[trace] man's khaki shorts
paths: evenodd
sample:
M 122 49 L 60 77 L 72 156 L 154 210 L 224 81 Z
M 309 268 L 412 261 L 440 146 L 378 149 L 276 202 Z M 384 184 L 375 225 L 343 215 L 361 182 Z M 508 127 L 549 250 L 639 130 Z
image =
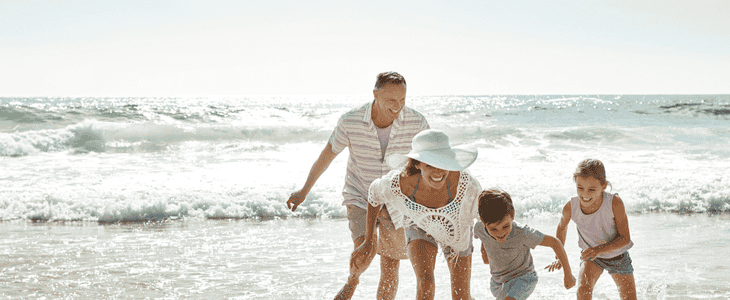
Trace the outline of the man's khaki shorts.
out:
M 374 233 L 378 239 L 377 248 L 377 254 L 394 259 L 408 259 L 406 244 L 406 240 L 404 228 L 396 229 L 385 205 L 378 215 L 376 228 L 379 230 Z M 351 231 L 351 236 L 353 241 L 360 237 L 364 237 L 366 230 L 367 214 L 367 210 L 353 205 L 347 205 L 347 217 L 349 221 L 349 228 Z

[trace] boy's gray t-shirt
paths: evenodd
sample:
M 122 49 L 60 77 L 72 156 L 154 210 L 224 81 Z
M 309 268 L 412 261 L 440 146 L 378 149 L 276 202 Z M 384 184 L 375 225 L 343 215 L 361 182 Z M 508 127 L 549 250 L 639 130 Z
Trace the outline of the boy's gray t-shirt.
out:
M 512 229 L 507 239 L 504 243 L 500 243 L 489 236 L 483 223 L 478 220 L 474 226 L 475 236 L 480 239 L 488 254 L 488 256 L 492 278 L 499 283 L 505 283 L 515 278 L 526 274 L 534 270 L 534 263 L 529 249 L 533 249 L 543 241 L 545 235 L 537 230 L 513 221 L 512 225 Z

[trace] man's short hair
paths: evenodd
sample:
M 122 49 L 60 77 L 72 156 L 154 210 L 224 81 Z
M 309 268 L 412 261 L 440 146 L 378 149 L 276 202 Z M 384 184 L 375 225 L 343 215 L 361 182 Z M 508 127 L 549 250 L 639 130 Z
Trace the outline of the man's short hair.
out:
M 481 221 L 486 224 L 490 224 L 497 223 L 504 219 L 505 216 L 510 215 L 514 218 L 515 210 L 510 196 L 507 192 L 497 189 L 490 189 L 488 190 L 484 190 L 479 196 L 478 201 L 478 210 Z
M 399 84 L 407 85 L 404 77 L 400 74 L 396 72 L 391 71 L 387 72 L 383 72 L 377 75 L 377 77 L 374 89 L 378 90 L 384 87 L 389 84 L 401 85 Z

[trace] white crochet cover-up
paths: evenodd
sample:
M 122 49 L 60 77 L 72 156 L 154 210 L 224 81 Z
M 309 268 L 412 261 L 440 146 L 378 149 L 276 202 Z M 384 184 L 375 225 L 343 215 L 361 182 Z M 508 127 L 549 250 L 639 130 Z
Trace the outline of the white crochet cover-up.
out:
M 410 200 L 408 196 L 402 193 L 400 183 L 400 174 L 404 172 L 402 168 L 393 170 L 381 178 L 373 181 L 369 189 L 368 201 L 371 205 L 376 206 L 386 203 L 392 220 L 396 228 L 404 227 L 415 224 L 435 239 L 442 247 L 449 246 L 457 253 L 468 249 L 471 238 L 471 228 L 474 223 L 474 219 L 478 217 L 478 203 L 477 198 L 481 191 L 481 187 L 478 181 L 466 170 L 460 171 L 457 191 L 451 203 L 439 208 L 429 208 Z

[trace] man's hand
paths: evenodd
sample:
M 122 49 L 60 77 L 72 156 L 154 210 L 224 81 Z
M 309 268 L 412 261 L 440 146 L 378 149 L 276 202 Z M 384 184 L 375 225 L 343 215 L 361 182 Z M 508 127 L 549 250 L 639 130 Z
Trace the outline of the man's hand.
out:
M 290 194 L 290 196 L 287 202 L 287 207 L 292 210 L 290 211 L 295 211 L 300 204 L 306 199 L 307 193 L 306 194 L 303 190 L 299 190 Z

